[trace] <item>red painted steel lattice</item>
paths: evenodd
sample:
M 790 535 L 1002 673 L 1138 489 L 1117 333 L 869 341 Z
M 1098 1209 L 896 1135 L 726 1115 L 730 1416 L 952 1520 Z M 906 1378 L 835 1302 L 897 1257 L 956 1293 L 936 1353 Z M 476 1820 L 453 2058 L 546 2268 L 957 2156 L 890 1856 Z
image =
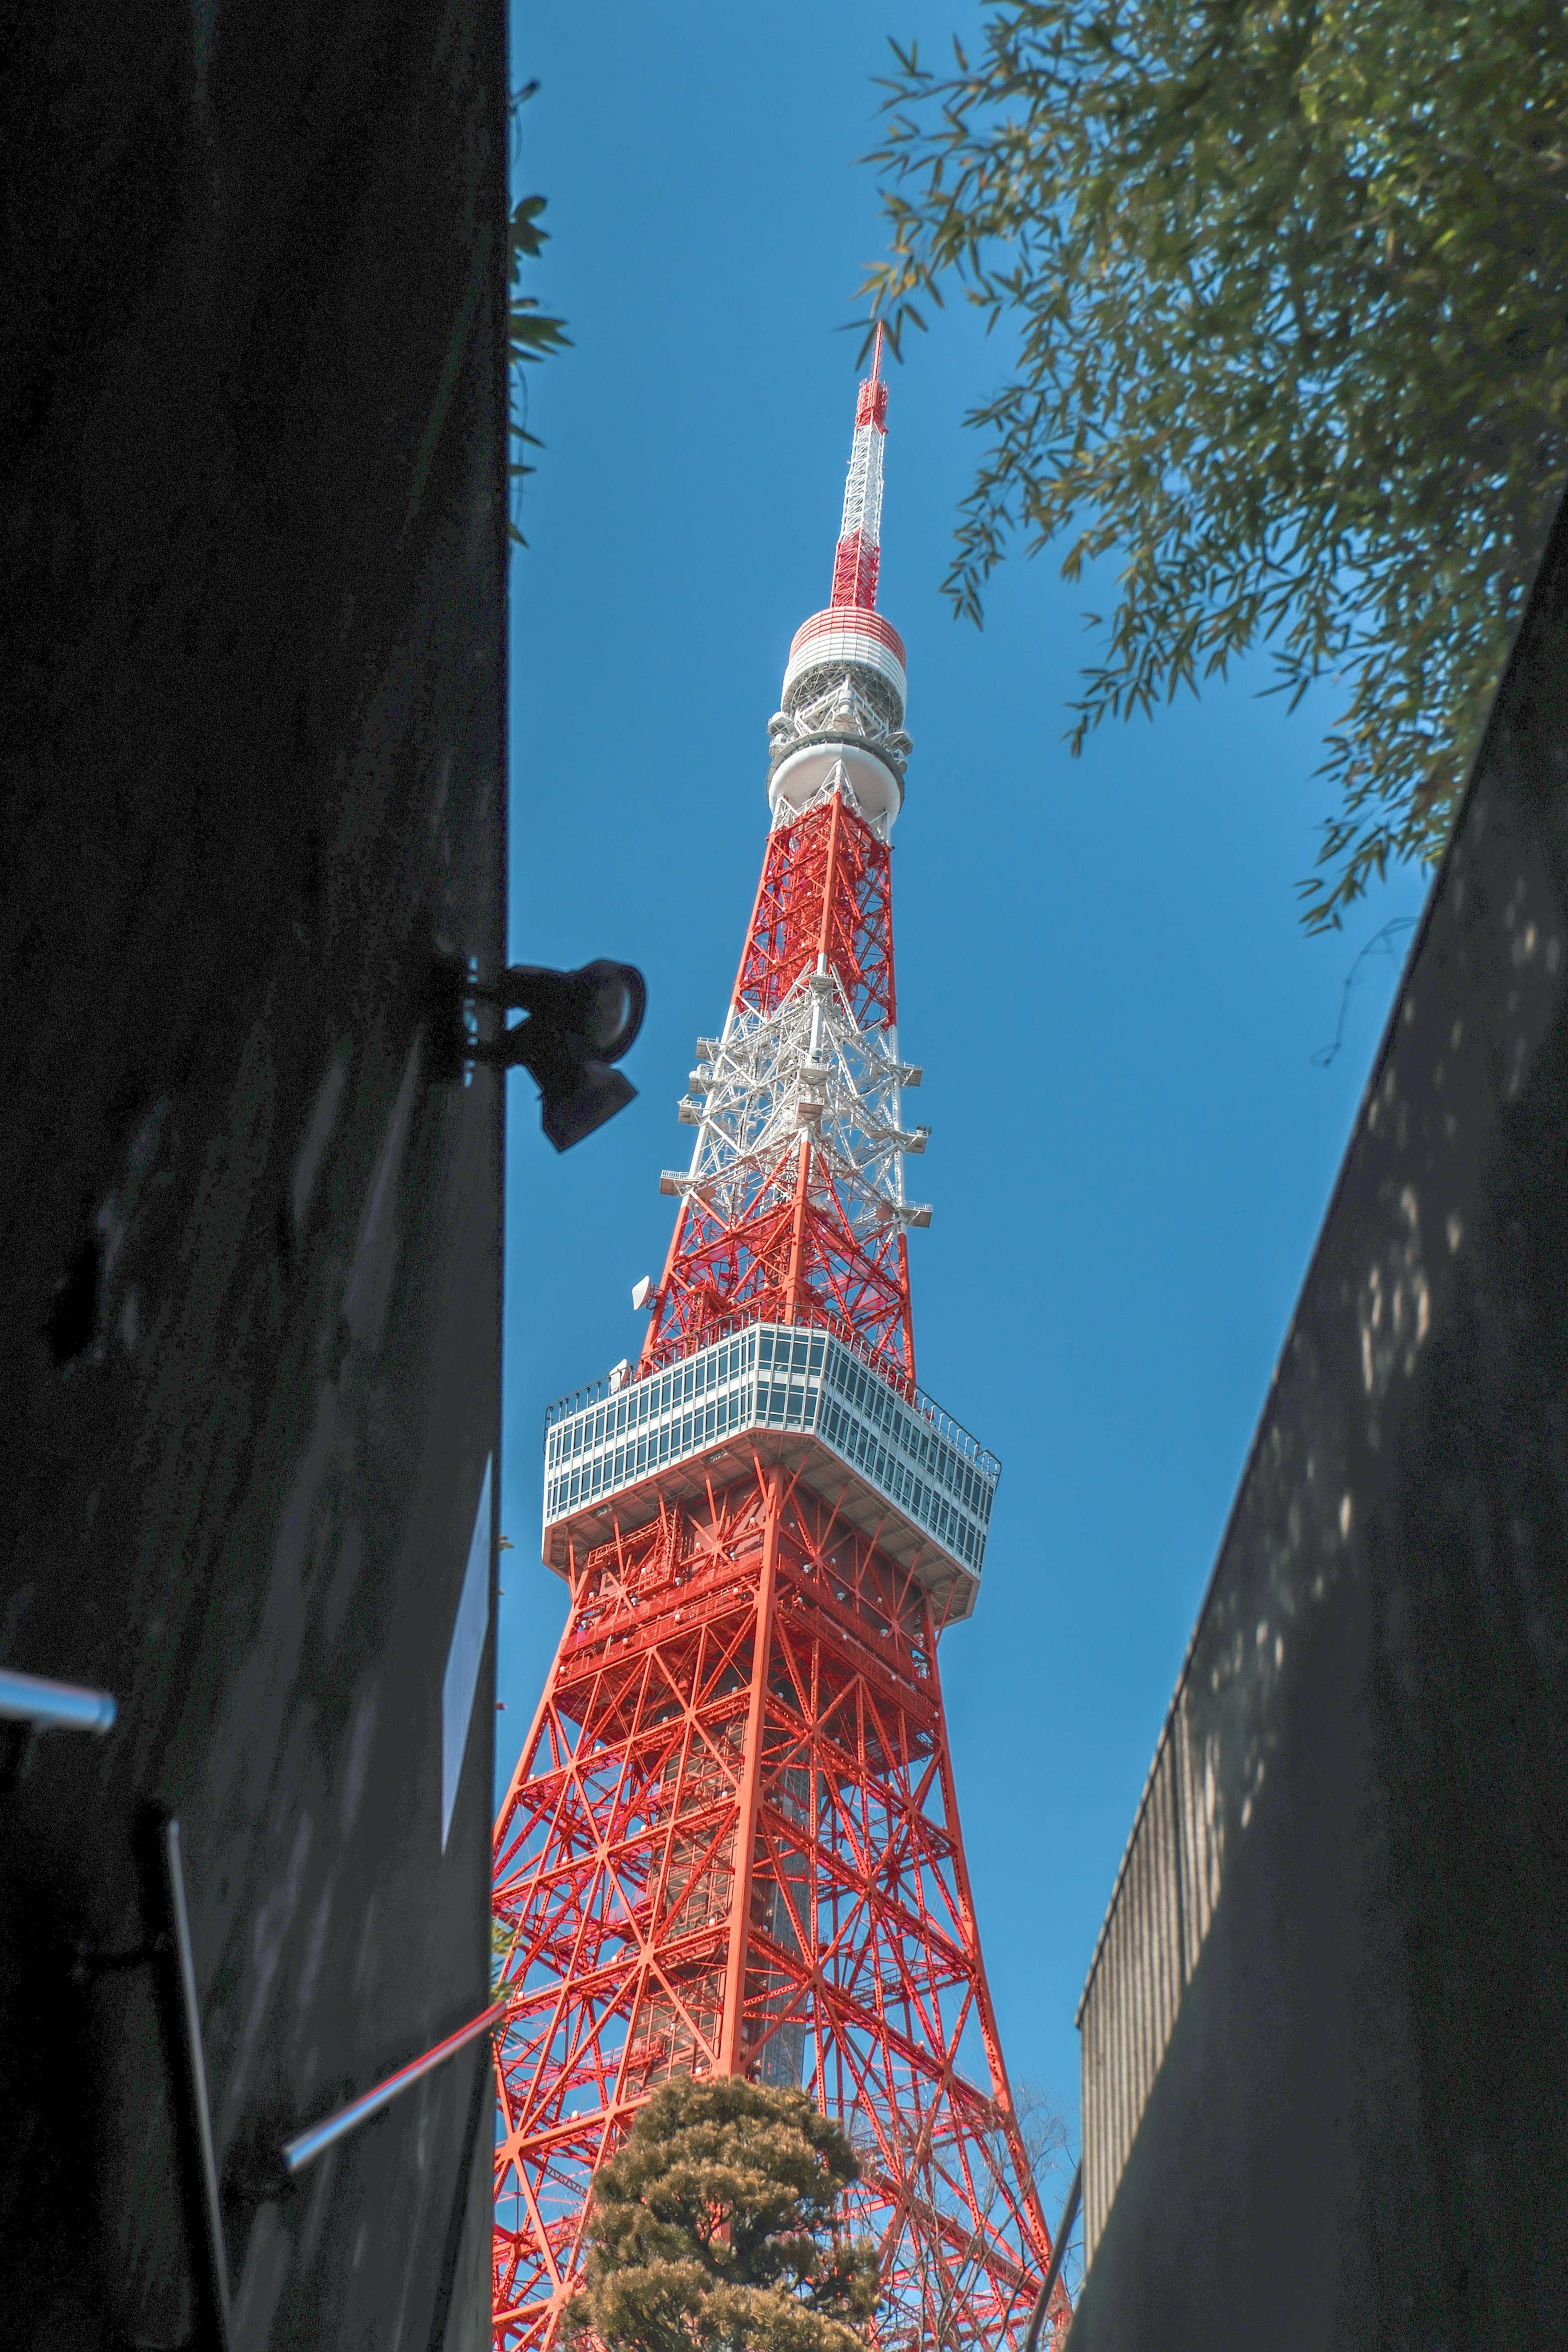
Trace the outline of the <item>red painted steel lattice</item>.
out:
M 849 2222 L 877 2243 L 884 2298 L 873 2335 L 890 2352 L 1018 2352 L 1051 2248 L 999 2051 L 967 1876 L 937 1668 L 938 1625 L 915 1567 L 905 1570 L 816 1483 L 735 1437 L 658 1483 L 604 1539 L 571 1537 L 570 1619 L 497 1826 L 495 1898 L 510 2009 L 498 2053 L 494 2316 L 497 2352 L 551 2352 L 579 2268 L 591 2180 L 653 2085 L 676 2070 L 805 2084 L 847 2130 L 863 2165 Z M 688 1177 L 637 1379 L 686 1355 L 739 1319 L 824 1325 L 855 1338 L 911 1396 L 915 1359 L 901 1192 L 852 1216 L 848 1178 L 808 1113 L 709 1183 Z M 783 1019 L 829 976 L 845 1021 L 890 1045 L 895 1015 L 889 846 L 838 787 L 773 829 L 732 1000 L 732 1023 Z M 862 391 L 846 511 L 876 519 L 856 484 L 863 435 L 880 437 L 886 391 L 874 377 Z M 1059 2335 L 1070 2314 L 1060 2287 L 1051 2316 Z
M 1006 2083 L 966 1875 L 937 1670 L 936 1629 L 924 1594 L 779 1468 L 755 1465 L 695 1511 L 674 1511 L 580 1563 L 567 1631 L 497 1829 L 496 1903 L 515 2000 L 499 2060 L 501 2123 L 497 2149 L 497 2344 L 505 2352 L 550 2346 L 575 2273 L 589 2182 L 649 2089 L 674 2069 L 803 2082 L 847 2129 L 863 2167 L 850 2221 L 877 2243 L 886 2299 L 877 2340 L 890 2347 L 998 2347 L 1019 2344 L 1050 2248 Z
M 915 1370 L 906 1243 L 894 1224 L 869 1237 L 855 1231 L 841 1181 L 814 1135 L 789 1135 L 739 1183 L 688 1198 L 679 1213 L 643 1349 L 644 1369 L 669 1361 L 703 1343 L 742 1311 L 768 1320 L 821 1323 L 858 1336 L 913 1380 Z M 895 1020 L 889 848 L 837 795 L 772 834 L 732 1001 L 737 1012 L 770 1013 L 819 962 L 834 972 L 862 1029 Z

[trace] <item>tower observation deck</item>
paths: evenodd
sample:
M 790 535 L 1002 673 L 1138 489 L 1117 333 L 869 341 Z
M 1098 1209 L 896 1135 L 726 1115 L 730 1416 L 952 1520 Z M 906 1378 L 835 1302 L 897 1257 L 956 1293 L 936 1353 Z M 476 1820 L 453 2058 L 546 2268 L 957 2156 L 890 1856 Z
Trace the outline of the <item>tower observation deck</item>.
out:
M 659 1180 L 680 1206 L 639 1359 L 552 1407 L 546 1427 L 543 1557 L 570 1584 L 569 1621 L 496 1827 L 495 1897 L 509 2007 L 498 2053 L 494 2315 L 497 2352 L 549 2352 L 578 2276 L 591 2179 L 653 2086 L 677 2071 L 802 2085 L 844 2126 L 862 2167 L 849 2221 L 877 2244 L 884 2298 L 874 2337 L 900 2352 L 1019 2347 L 1051 2249 L 1000 2053 L 966 1870 L 936 1658 L 940 1634 L 976 1606 L 999 1464 L 916 1384 L 906 1236 L 932 1215 L 905 1188 L 928 1136 L 904 1110 L 921 1076 L 897 1036 L 890 857 L 910 751 L 904 644 L 876 608 L 886 410 L 880 338 L 861 388 L 830 604 L 796 631 L 769 738 L 769 827 L 761 877 L 723 1027 L 700 1040 L 678 1118 L 695 1130 L 689 1162 Z

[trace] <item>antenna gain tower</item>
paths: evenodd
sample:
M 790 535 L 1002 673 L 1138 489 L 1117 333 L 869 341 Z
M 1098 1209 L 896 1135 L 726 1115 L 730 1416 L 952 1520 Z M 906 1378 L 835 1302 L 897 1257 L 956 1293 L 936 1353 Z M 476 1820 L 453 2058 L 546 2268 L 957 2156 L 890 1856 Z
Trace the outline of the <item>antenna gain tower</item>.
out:
M 678 1116 L 696 1130 L 689 1166 L 660 1180 L 681 1205 L 640 1360 L 552 1408 L 546 1434 L 544 1558 L 570 1585 L 570 1618 L 496 1829 L 495 1897 L 510 2007 L 498 2056 L 494 2311 L 497 2352 L 550 2352 L 577 2276 L 591 2179 L 654 2084 L 680 2070 L 803 2085 L 844 2127 L 862 2164 L 850 2221 L 877 2243 L 885 2300 L 876 2340 L 901 2352 L 997 2352 L 1019 2344 L 1051 2250 L 1000 2053 L 967 1875 L 938 1673 L 938 1635 L 975 1606 L 998 1463 L 916 1386 L 906 1234 L 931 1218 L 904 1183 L 928 1130 L 906 1124 L 904 1098 L 921 1080 L 897 1038 L 889 851 L 908 761 L 904 644 L 876 607 L 886 402 L 879 336 L 871 376 L 862 383 L 830 604 L 796 632 L 770 735 L 770 825 L 759 887 L 723 1029 L 703 1040 Z

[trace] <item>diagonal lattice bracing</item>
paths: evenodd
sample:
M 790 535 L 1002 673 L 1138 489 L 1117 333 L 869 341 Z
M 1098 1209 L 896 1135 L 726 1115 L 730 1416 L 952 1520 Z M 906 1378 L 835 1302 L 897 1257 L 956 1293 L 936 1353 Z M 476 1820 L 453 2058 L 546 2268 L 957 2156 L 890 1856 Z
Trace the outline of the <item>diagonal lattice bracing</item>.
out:
M 660 1179 L 681 1205 L 640 1359 L 555 1409 L 547 1443 L 546 1549 L 570 1586 L 570 1619 L 497 1828 L 495 1902 L 508 2019 L 497 2053 L 495 2263 L 496 2352 L 553 2352 L 580 2263 L 592 2176 L 654 2085 L 678 2070 L 805 2085 L 848 2132 L 862 2165 L 846 2223 L 876 2243 L 883 2292 L 873 2352 L 1019 2352 L 1051 2247 L 1001 2058 L 967 1882 L 936 1665 L 939 1633 L 974 1605 L 998 1465 L 915 1386 L 907 1234 L 931 1213 L 906 1195 L 905 1165 L 926 1143 L 903 1108 L 921 1075 L 899 1045 L 893 947 L 891 836 L 907 762 L 903 641 L 875 610 L 886 394 L 876 367 L 861 392 L 831 605 L 798 631 L 769 738 L 772 829 L 733 992 L 720 1034 L 701 1039 L 679 1118 L 695 1131 L 689 1165 Z M 1051 2324 L 1058 2345 L 1071 2314 L 1059 2287 Z
M 644 1353 L 645 1368 L 674 1360 L 740 1312 L 822 1323 L 858 1335 L 913 1376 L 905 1230 L 930 1213 L 904 1198 L 904 1157 L 925 1150 L 925 1130 L 903 1126 L 902 1088 L 919 1075 L 899 1058 L 892 953 L 890 850 L 835 785 L 771 835 L 750 933 L 722 1035 L 703 1041 L 681 1115 L 699 1129 L 690 1168 L 664 1181 L 683 1201 Z
M 879 2331 L 886 2345 L 992 2347 L 1017 2333 L 1046 2258 L 1046 2231 L 1006 2087 L 958 1845 L 930 1610 L 917 1585 L 777 1471 L 758 1467 L 695 1510 L 603 1547 L 581 1564 L 568 1632 L 497 1836 L 497 1910 L 507 1937 L 507 1982 L 518 1988 L 500 2057 L 505 2128 L 497 2145 L 498 2342 L 545 2352 L 573 2272 L 591 2172 L 642 2097 L 672 2070 L 743 2066 L 765 2080 L 803 2081 L 850 2127 L 865 2166 L 852 2220 L 880 2245 L 887 2299 Z M 746 1858 L 748 1756 L 758 1759 Z

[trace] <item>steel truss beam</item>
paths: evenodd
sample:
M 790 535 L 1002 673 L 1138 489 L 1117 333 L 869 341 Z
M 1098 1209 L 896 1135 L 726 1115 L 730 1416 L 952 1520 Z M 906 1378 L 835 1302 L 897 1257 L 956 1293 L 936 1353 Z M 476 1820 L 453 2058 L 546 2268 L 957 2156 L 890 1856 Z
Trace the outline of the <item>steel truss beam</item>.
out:
M 570 1619 L 497 1827 L 495 1899 L 508 2016 L 497 2053 L 496 2352 L 553 2352 L 580 2263 L 591 2179 L 655 2085 L 676 2072 L 804 2084 L 847 2131 L 863 2168 L 846 2221 L 877 2243 L 884 2299 L 873 2330 L 877 2352 L 1019 2352 L 1051 2248 L 1002 2062 L 967 1876 L 937 1668 L 938 1623 L 886 1517 L 809 1486 L 771 1439 L 789 1419 L 789 1380 L 768 1384 L 768 1434 L 749 1455 L 713 1421 L 637 1439 L 632 1486 L 616 1487 L 605 1466 L 618 1444 L 624 1366 L 581 1412 L 592 1445 L 558 1481 L 587 1512 L 559 1552 L 572 1586 Z M 875 367 L 861 396 L 831 610 L 798 633 L 772 736 L 774 824 L 723 1034 L 701 1040 L 680 1118 L 698 1130 L 689 1167 L 661 1181 L 682 1202 L 632 1389 L 743 1323 L 821 1325 L 847 1338 L 901 1396 L 915 1394 L 906 1230 L 930 1217 L 904 1197 L 904 1159 L 925 1150 L 925 1129 L 905 1128 L 901 1096 L 920 1080 L 897 1041 L 889 840 L 906 758 L 901 641 L 874 611 L 886 389 Z M 1051 2320 L 1058 2345 L 1070 2314 L 1059 2285 Z
M 497 1829 L 497 1902 L 513 2007 L 497 2057 L 503 2128 L 497 2147 L 497 2342 L 503 2352 L 548 2352 L 580 2260 L 583 2214 L 592 2171 L 653 2086 L 674 2070 L 733 2069 L 805 2084 L 849 2131 L 865 2168 L 850 2220 L 878 2242 L 887 2298 L 879 2343 L 990 2352 L 1019 2338 L 1051 2248 L 1004 2074 L 963 1862 L 929 1607 L 916 1587 L 818 1498 L 760 1467 L 701 1505 L 604 1545 L 581 1566 L 566 1634 Z
M 643 1354 L 644 1370 L 687 1353 L 742 1312 L 765 1319 L 818 1322 L 859 1336 L 911 1378 L 915 1373 L 905 1227 L 930 1216 L 904 1201 L 903 1155 L 924 1148 L 925 1131 L 903 1128 L 900 1093 L 914 1074 L 899 1058 L 893 958 L 890 849 L 837 789 L 795 820 L 774 829 L 723 1036 L 701 1041 L 688 1108 L 700 1127 L 689 1172 L 664 1181 L 684 1196 Z

